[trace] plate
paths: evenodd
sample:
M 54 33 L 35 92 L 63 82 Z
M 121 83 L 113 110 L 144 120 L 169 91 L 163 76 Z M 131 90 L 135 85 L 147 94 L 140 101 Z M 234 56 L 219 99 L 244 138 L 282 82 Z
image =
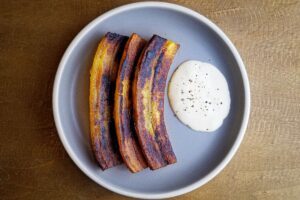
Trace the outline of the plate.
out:
M 243 138 L 249 117 L 250 103 L 250 94 L 248 78 L 244 65 L 235 47 L 225 34 L 212 22 L 198 13 L 187 8 L 173 4 L 157 2 L 144 2 L 125 5 L 112 10 L 98 17 L 84 28 L 75 38 L 65 52 L 59 65 L 55 80 L 53 94 L 53 109 L 55 121 L 59 136 L 68 154 L 79 168 L 89 177 L 103 187 L 120 194 L 132 197 L 147 199 L 154 199 L 171 197 L 183 194 L 202 186 L 218 174 L 229 162 L 237 150 Z M 148 40 L 154 33 L 172 40 L 181 45 L 168 74 L 168 82 L 175 68 L 185 60 L 194 59 L 214 64 L 225 76 L 228 82 L 231 96 L 231 109 L 221 128 L 212 133 L 206 133 L 196 132 L 183 125 L 173 114 L 165 92 L 165 120 L 170 139 L 177 158 L 177 163 L 155 171 L 147 169 L 139 173 L 133 174 L 128 171 L 124 164 L 105 171 L 102 171 L 95 161 L 91 151 L 89 135 L 89 109 L 88 105 L 89 89 L 89 71 L 96 48 L 102 36 L 108 31 L 130 36 L 134 31 Z

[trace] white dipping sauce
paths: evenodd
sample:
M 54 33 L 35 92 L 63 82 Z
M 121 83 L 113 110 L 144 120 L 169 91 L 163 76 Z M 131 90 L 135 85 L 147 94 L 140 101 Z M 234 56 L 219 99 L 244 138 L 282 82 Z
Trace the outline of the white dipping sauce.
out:
M 176 115 L 180 121 L 189 127 L 197 131 L 212 132 L 219 128 L 228 114 L 230 109 L 230 94 L 227 82 L 224 76 L 216 67 L 211 64 L 194 60 L 190 60 L 181 64 L 174 73 L 169 84 L 168 94 L 171 106 Z

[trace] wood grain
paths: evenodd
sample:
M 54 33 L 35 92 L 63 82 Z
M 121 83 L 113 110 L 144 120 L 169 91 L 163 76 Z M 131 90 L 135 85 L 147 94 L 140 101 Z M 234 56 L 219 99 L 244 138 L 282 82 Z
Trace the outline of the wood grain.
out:
M 0 199 L 129 199 L 113 193 L 97 185 L 84 175 L 73 163 L 67 155 L 60 142 L 53 121 L 51 103 L 51 96 L 54 77 L 61 56 L 72 39 L 87 23 L 107 10 L 132 1 L 102 1 L 92 0 L 64 1 L 59 0 L 45 1 L 26 1 L 1 1 L 0 12 L 0 147 Z M 300 33 L 300 2 L 292 0 L 266 1 L 238 1 L 230 0 L 216 1 L 178 0 L 173 2 L 190 7 L 208 17 L 223 29 L 235 44 L 241 54 L 246 65 L 250 80 L 252 96 L 252 104 L 251 117 L 246 136 L 237 154 L 223 172 L 213 180 L 203 187 L 188 194 L 175 198 L 184 200 L 201 199 L 300 199 Z

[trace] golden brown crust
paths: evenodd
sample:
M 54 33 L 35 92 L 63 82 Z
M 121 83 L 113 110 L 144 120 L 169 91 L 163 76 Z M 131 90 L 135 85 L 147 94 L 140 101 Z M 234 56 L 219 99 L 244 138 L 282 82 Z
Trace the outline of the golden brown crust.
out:
M 116 83 L 116 88 L 114 100 L 114 113 L 115 125 L 118 141 L 120 152 L 124 162 L 128 168 L 132 172 L 138 172 L 142 170 L 148 166 L 144 158 L 141 150 L 138 143 L 135 131 L 133 125 L 132 113 L 131 92 L 130 88 L 132 83 L 134 68 L 137 63 L 138 58 L 146 42 L 136 34 L 132 34 L 132 35 L 127 42 L 121 60 Z
M 139 141 L 149 166 L 152 169 L 157 169 L 176 162 L 176 157 L 172 149 L 166 129 L 164 121 L 164 92 L 168 71 L 174 57 L 179 47 L 179 45 L 169 40 L 167 40 L 156 35 L 154 35 L 144 50 L 139 60 L 135 74 L 133 85 L 133 105 L 135 126 Z
M 120 59 L 120 52 L 123 50 L 127 37 L 112 33 L 107 33 L 100 42 L 94 57 L 93 64 L 91 69 L 90 84 L 90 96 L 89 100 L 90 108 L 90 125 L 92 149 L 93 149 L 94 155 L 100 166 L 104 170 L 119 164 L 122 162 L 119 152 L 115 134 L 114 125 L 112 114 L 113 108 L 113 97 L 114 93 L 116 76 Z

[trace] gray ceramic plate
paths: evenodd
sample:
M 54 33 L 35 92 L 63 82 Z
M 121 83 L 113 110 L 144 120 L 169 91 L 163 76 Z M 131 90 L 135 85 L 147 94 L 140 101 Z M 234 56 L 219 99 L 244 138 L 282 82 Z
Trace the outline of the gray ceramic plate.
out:
M 243 138 L 248 121 L 250 105 L 250 95 L 248 79 L 242 60 L 234 46 L 220 29 L 205 17 L 189 9 L 173 4 L 154 2 L 145 2 L 126 5 L 112 10 L 102 15 L 93 21 L 82 30 L 72 42 L 66 51 L 59 66 L 56 77 L 53 94 L 53 108 L 56 126 L 61 140 L 67 152 L 79 168 L 94 181 L 108 189 L 127 196 L 142 198 L 164 198 L 183 194 L 199 187 L 213 178 L 224 168 L 234 155 Z M 170 78 L 173 72 L 179 64 L 188 59 L 194 59 L 212 63 L 218 67 L 224 74 L 229 84 L 232 103 L 230 113 L 221 128 L 210 134 L 193 131 L 182 124 L 178 120 L 172 112 L 166 95 L 165 100 L 165 119 L 167 128 L 173 147 L 178 159 L 177 163 L 155 171 L 145 170 L 136 174 L 130 173 L 123 164 L 103 172 L 96 163 L 92 155 L 89 140 L 89 112 L 88 108 L 89 86 L 89 72 L 93 55 L 100 39 L 107 31 L 128 35 L 135 32 L 148 40 L 154 33 L 180 43 L 181 47 L 170 69 L 168 78 Z

